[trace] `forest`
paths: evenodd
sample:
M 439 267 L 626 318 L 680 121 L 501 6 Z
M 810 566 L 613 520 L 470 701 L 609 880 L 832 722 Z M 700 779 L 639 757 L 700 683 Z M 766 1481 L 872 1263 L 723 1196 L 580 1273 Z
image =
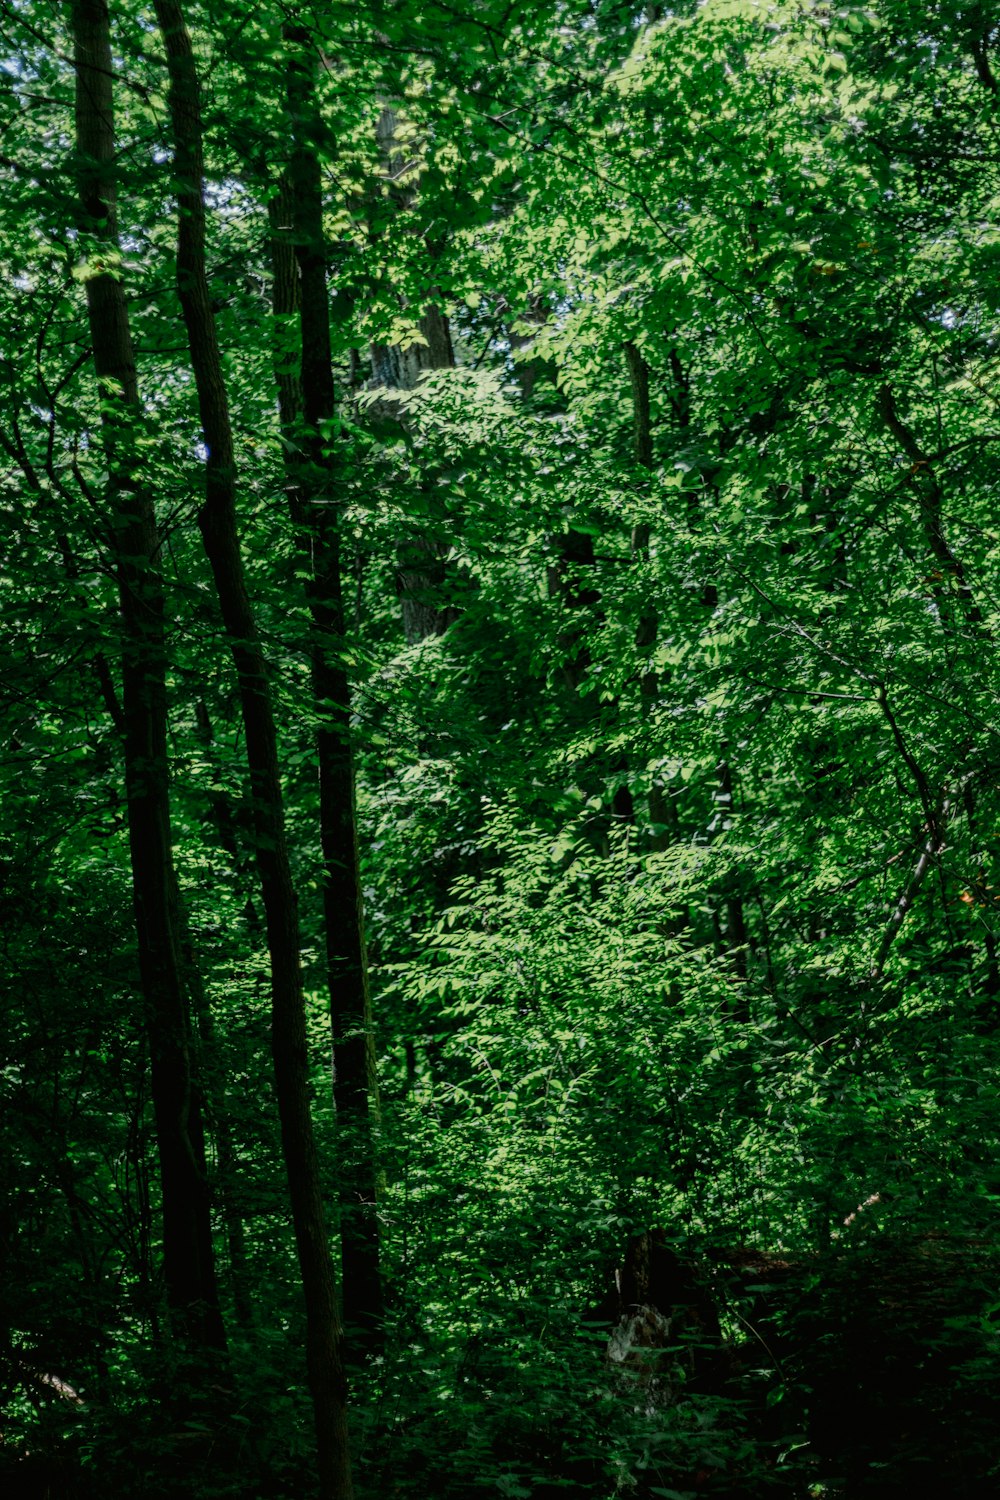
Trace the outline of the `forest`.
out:
M 1000 1492 L 1000 678 L 1000 14 L 981 0 L 77 0 L 0 0 L 0 1490 L 12 1500 L 357 1500 L 994 1500 Z

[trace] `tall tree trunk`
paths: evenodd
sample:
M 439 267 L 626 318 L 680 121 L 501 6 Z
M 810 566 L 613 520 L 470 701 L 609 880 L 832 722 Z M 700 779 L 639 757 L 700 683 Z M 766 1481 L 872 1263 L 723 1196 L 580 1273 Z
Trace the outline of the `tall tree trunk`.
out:
M 565 684 L 574 698 L 583 682 L 591 665 L 591 653 L 586 641 L 587 628 L 593 621 L 601 618 L 601 595 L 588 576 L 596 562 L 592 534 L 570 527 L 563 533 L 552 538 L 550 543 L 554 557 L 547 570 L 548 598 L 561 601 L 565 609 L 564 623 L 556 639 L 562 661 L 561 673 Z M 589 716 L 591 709 L 588 704 L 582 711 Z
M 747 984 L 748 972 L 748 935 L 739 873 L 735 870 L 726 875 L 723 905 L 719 915 L 720 937 L 731 959 L 735 981 L 730 1009 L 733 1019 L 742 1024 L 748 1024 L 750 1020 Z M 717 766 L 718 788 L 712 797 L 717 811 L 713 820 L 725 828 L 731 824 L 735 810 L 734 788 L 731 767 L 724 756 Z
M 179 0 L 155 0 L 155 11 L 166 49 L 170 82 L 168 102 L 174 137 L 174 170 L 178 199 L 177 287 L 187 331 L 207 454 L 205 501 L 197 517 L 237 675 L 253 801 L 256 856 L 267 929 L 272 991 L 272 1050 L 281 1135 L 305 1304 L 308 1377 L 314 1412 L 321 1500 L 348 1500 L 352 1492 L 346 1416 L 346 1384 L 334 1272 L 326 1230 L 320 1174 L 310 1109 L 305 1009 L 300 967 L 298 914 L 287 849 L 276 731 L 267 668 L 247 587 L 237 529 L 235 459 L 227 395 L 206 269 L 203 140 L 199 83 L 190 39 Z
M 150 1049 L 152 1090 L 162 1188 L 164 1275 L 172 1327 L 193 1353 L 224 1350 L 226 1341 L 217 1293 L 199 1096 L 193 1072 L 172 850 L 167 750 L 166 656 L 163 591 L 158 569 L 160 544 L 152 499 L 140 476 L 134 433 L 141 409 L 125 292 L 116 270 L 115 155 L 110 28 L 106 0 L 73 0 L 77 177 L 89 262 L 85 285 L 94 364 L 100 392 L 103 443 L 107 459 L 123 635 L 122 704 L 127 812 L 140 971 Z
M 316 708 L 326 970 L 331 1010 L 337 1119 L 343 1307 L 349 1355 L 371 1354 L 381 1347 L 384 1316 L 376 1200 L 378 1173 L 375 1139 L 378 1097 L 355 806 L 354 768 L 350 732 L 350 690 L 343 659 L 345 626 L 342 593 L 340 535 L 342 513 L 330 428 L 335 412 L 320 161 L 323 129 L 315 94 L 315 52 L 308 33 L 289 26 L 288 102 L 294 148 L 287 179 L 292 243 L 275 234 L 276 295 L 284 300 L 275 310 L 285 316 L 298 304 L 302 380 L 299 392 L 278 391 L 290 470 L 290 504 L 308 579 L 307 594 L 312 625 L 311 674 Z
M 219 1050 L 210 1000 L 197 964 L 189 927 L 181 907 L 181 934 L 187 996 L 198 1047 L 198 1070 L 204 1114 L 215 1149 L 217 1169 L 213 1181 L 215 1201 L 224 1232 L 229 1261 L 229 1289 L 237 1324 L 246 1336 L 254 1332 L 254 1317 L 244 1224 L 240 1208 L 240 1172 L 238 1154 L 234 1144 L 223 1071 L 219 1062 Z
M 460 613 L 453 598 L 454 582 L 447 560 L 449 547 L 436 533 L 432 521 L 428 527 L 401 540 L 397 550 L 396 576 L 404 634 L 408 645 L 443 633 Z M 424 371 L 454 368 L 455 360 L 448 318 L 433 300 L 422 307 L 417 321 L 421 340 L 406 347 L 372 344 L 370 353 L 373 381 L 390 389 L 413 389 Z M 398 118 L 393 108 L 382 109 L 377 126 L 377 136 L 389 182 L 390 197 L 402 209 L 409 201 L 406 191 L 393 183 L 402 163 L 395 141 Z M 431 517 L 435 507 L 434 485 L 423 482 Z
M 641 468 L 650 472 L 654 465 L 648 364 L 638 347 L 633 342 L 626 342 L 625 350 L 633 396 L 633 433 L 635 457 Z M 672 804 L 667 799 L 659 782 L 654 778 L 649 789 L 647 805 L 651 829 L 650 840 L 654 848 L 665 848 L 676 821 Z M 659 627 L 658 615 L 652 603 L 647 600 L 636 626 L 634 644 L 643 659 L 647 661 L 656 644 Z M 653 717 L 660 687 L 658 675 L 647 666 L 639 673 L 642 713 L 647 722 Z M 648 564 L 651 535 L 648 523 L 640 523 L 632 528 L 631 545 L 633 561 L 641 566 Z
M 748 936 L 744 905 L 738 875 L 728 875 L 722 905 L 716 920 L 718 941 L 730 953 L 736 981 L 731 1013 L 741 1024 L 749 1021 L 746 996 Z M 633 433 L 636 460 L 643 469 L 652 470 L 654 460 L 648 363 L 636 345 L 630 342 L 624 346 L 633 395 Z M 674 348 L 668 355 L 675 388 L 670 401 L 679 432 L 686 433 L 691 421 L 689 379 Z M 676 830 L 676 814 L 655 780 L 650 789 L 648 804 L 650 823 L 655 827 L 654 847 L 664 847 L 670 838 L 670 829 Z M 717 767 L 718 787 L 713 796 L 717 820 L 728 822 L 733 814 L 733 784 L 730 764 L 723 758 Z M 635 646 L 642 654 L 650 653 L 657 640 L 659 622 L 654 606 L 647 604 L 636 627 Z M 657 674 L 647 670 L 641 674 L 640 687 L 645 714 L 650 717 L 661 689 Z M 632 551 L 635 562 L 647 561 L 651 537 L 649 525 L 641 522 L 632 531 Z M 692 525 L 697 521 L 696 501 L 687 518 Z M 703 602 L 717 603 L 714 592 L 703 597 Z

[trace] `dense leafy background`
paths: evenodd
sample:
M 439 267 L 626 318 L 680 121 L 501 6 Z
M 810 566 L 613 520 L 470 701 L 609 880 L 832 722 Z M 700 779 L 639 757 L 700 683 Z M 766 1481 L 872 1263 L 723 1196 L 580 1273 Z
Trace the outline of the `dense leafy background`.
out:
M 954 1495 L 995 1493 L 997 1105 L 997 442 L 1000 235 L 994 21 L 980 5 L 724 1 L 662 6 L 374 1 L 295 13 L 322 53 L 323 165 L 339 416 L 328 438 L 338 463 L 365 897 L 382 1089 L 383 1256 L 390 1311 L 387 1351 L 354 1385 L 357 1484 L 366 1495 L 889 1494 L 948 1478 Z M 120 742 L 111 713 L 121 644 L 83 290 L 92 250 L 74 204 L 71 53 L 64 6 L 5 5 L 0 23 L 0 409 L 3 816 L 0 838 L 3 983 L 2 1461 L 28 1494 L 57 1481 L 68 1494 L 308 1494 L 311 1481 L 296 1280 L 267 1064 L 267 974 L 236 693 L 195 525 L 204 456 L 174 281 L 175 222 L 160 43 L 144 6 L 114 6 L 121 259 L 140 367 L 143 463 L 165 536 L 174 836 L 198 1003 L 233 1392 L 224 1432 L 166 1430 L 156 1414 L 171 1377 L 159 1282 L 157 1179 L 131 917 Z M 237 436 L 242 540 L 275 680 L 310 1005 L 315 1112 L 328 1163 L 334 1160 L 306 602 L 288 509 L 273 369 L 295 369 L 294 328 L 272 312 L 269 207 L 288 162 L 281 7 L 190 6 L 207 112 L 211 273 Z M 649 1403 L 605 1368 L 602 1339 L 584 1322 L 629 1234 L 655 1224 L 705 1266 L 752 1246 L 799 1268 L 786 1357 L 716 1393 Z M 430 536 L 443 558 L 448 629 L 407 643 L 397 600 L 400 547 Z M 457 363 L 389 394 L 371 377 L 371 348 L 413 349 L 428 302 L 448 315 Z M 930 1361 L 900 1419 L 862 1379 L 854 1427 L 820 1422 L 867 1362 L 903 1367 Z M 630 356 L 648 370 L 651 451 L 637 454 Z M 378 125 L 390 105 L 397 121 L 389 158 Z

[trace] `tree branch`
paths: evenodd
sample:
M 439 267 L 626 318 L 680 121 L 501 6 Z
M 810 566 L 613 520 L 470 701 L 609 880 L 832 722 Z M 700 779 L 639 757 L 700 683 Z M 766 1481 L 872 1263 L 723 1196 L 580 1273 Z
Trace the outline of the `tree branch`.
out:
M 943 832 L 950 808 L 950 802 L 942 797 L 935 814 L 931 829 L 910 879 L 899 897 L 886 925 L 871 972 L 873 980 L 881 980 L 890 950 L 907 914 L 912 907 L 926 874 L 932 863 L 943 851 L 945 847 Z

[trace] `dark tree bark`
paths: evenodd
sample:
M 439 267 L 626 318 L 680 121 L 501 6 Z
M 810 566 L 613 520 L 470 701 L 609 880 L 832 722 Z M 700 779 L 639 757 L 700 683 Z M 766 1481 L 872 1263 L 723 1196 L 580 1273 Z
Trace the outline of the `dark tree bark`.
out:
M 103 443 L 107 459 L 123 635 L 121 727 L 123 731 L 127 812 L 140 971 L 151 1060 L 151 1077 L 162 1188 L 164 1276 L 172 1327 L 193 1353 L 224 1350 L 225 1336 L 217 1293 L 199 1096 L 192 1061 L 171 835 L 167 747 L 166 655 L 162 582 L 159 575 L 160 543 L 152 498 L 142 481 L 133 437 L 141 409 L 125 292 L 114 266 L 118 258 L 114 173 L 115 152 L 110 31 L 106 0 L 73 0 L 77 177 L 81 206 L 81 230 L 89 247 L 89 271 L 85 284 L 94 364 L 100 392 Z
M 716 921 L 719 943 L 731 956 L 736 983 L 731 1011 L 734 1019 L 745 1024 L 749 1019 L 746 1001 L 748 930 L 738 875 L 728 876 L 725 893 Z M 632 389 L 634 450 L 637 462 L 643 469 L 651 469 L 654 461 L 649 376 L 649 367 L 640 350 L 633 343 L 626 343 L 625 351 Z M 670 348 L 669 359 L 674 388 L 670 400 L 679 433 L 686 434 L 691 423 L 689 378 L 675 349 Z M 676 813 L 655 782 L 649 792 L 648 809 L 650 821 L 659 832 L 654 836 L 654 846 L 664 847 L 670 837 L 670 829 L 676 829 Z M 733 779 L 729 763 L 723 758 L 717 767 L 718 785 L 713 795 L 717 820 L 729 820 L 733 810 Z M 659 622 L 655 609 L 648 604 L 639 620 L 634 638 L 637 651 L 649 653 L 657 641 Z M 661 690 L 657 674 L 644 670 L 641 677 L 641 694 L 646 715 L 650 715 Z M 647 560 L 651 537 L 649 525 L 642 523 L 633 528 L 632 541 L 633 561 Z M 717 601 L 714 587 L 708 586 L 702 601 L 713 608 Z M 688 514 L 689 525 L 697 525 L 697 505 Z
M 190 37 L 179 0 L 156 0 L 155 11 L 167 54 L 170 84 L 168 101 L 174 139 L 173 171 L 178 199 L 177 286 L 187 332 L 207 455 L 205 501 L 197 517 L 237 675 L 253 801 L 256 856 L 266 922 L 272 986 L 272 1050 L 281 1135 L 305 1304 L 308 1381 L 314 1409 L 321 1500 L 348 1500 L 352 1493 L 346 1417 L 346 1384 L 333 1264 L 327 1237 L 319 1167 L 310 1112 L 305 1009 L 300 967 L 298 914 L 286 839 L 276 730 L 267 668 L 246 583 L 237 527 L 235 458 L 225 382 L 206 269 L 203 134 L 199 84 Z
M 879 414 L 912 466 L 907 477 L 919 504 L 927 550 L 935 565 L 935 593 L 945 621 L 950 613 L 945 583 L 950 582 L 957 598 L 962 619 L 978 631 L 983 631 L 982 612 L 970 586 L 962 563 L 952 550 L 944 530 L 944 495 L 935 459 L 924 452 L 912 430 L 900 417 L 893 391 L 888 385 L 882 385 L 878 392 Z
M 588 576 L 596 565 L 593 537 L 590 533 L 571 528 L 551 539 L 554 558 L 546 571 L 549 597 L 562 603 L 566 612 L 563 628 L 557 633 L 557 643 L 562 661 L 562 674 L 565 685 L 573 695 L 577 694 L 591 665 L 591 654 L 585 640 L 588 624 L 602 618 L 600 592 Z
M 648 364 L 636 345 L 629 341 L 624 345 L 633 395 L 633 428 L 635 456 L 641 467 L 651 470 L 654 461 L 652 435 Z M 633 544 L 638 551 L 649 545 L 649 529 L 647 525 Z
M 397 551 L 396 579 L 405 639 L 411 645 L 433 636 L 440 636 L 458 618 L 460 611 L 454 600 L 454 570 L 448 567 L 449 546 L 436 535 L 432 526 L 400 540 Z M 372 344 L 370 353 L 373 382 L 391 389 L 412 390 L 424 371 L 454 368 L 455 358 L 448 319 L 434 300 L 427 300 L 417 320 L 422 341 L 403 347 Z M 407 192 L 393 183 L 403 164 L 394 141 L 398 115 L 389 107 L 383 109 L 376 129 L 393 201 L 402 208 L 408 205 Z M 433 515 L 434 499 L 431 485 L 426 487 L 429 508 Z
M 654 462 L 648 364 L 636 344 L 627 341 L 625 350 L 633 396 L 633 435 L 636 460 L 644 470 L 652 470 Z M 676 823 L 673 807 L 666 797 L 660 784 L 654 779 L 650 787 L 647 802 L 648 816 L 652 831 L 650 837 L 653 848 L 664 848 L 670 837 L 670 830 Z M 647 602 L 637 623 L 634 641 L 637 651 L 647 660 L 656 644 L 660 622 L 655 607 Z M 647 668 L 640 674 L 640 691 L 644 716 L 648 721 L 653 715 L 660 691 L 659 674 Z M 648 562 L 651 533 L 648 523 L 640 523 L 632 529 L 631 545 L 634 562 L 641 565 Z
M 750 1024 L 747 983 L 748 973 L 748 934 L 739 874 L 734 871 L 727 876 L 725 894 L 719 917 L 721 941 L 731 959 L 736 982 L 729 1011 L 734 1020 L 741 1024 Z M 724 757 L 717 766 L 718 788 L 713 797 L 716 808 L 716 819 L 725 825 L 731 822 L 734 811 L 734 790 L 731 766 Z
M 288 389 L 288 375 L 279 383 L 279 402 L 289 458 L 289 500 L 307 577 L 307 594 L 312 626 L 311 671 L 318 726 L 316 737 L 324 882 L 323 889 L 325 953 L 334 1049 L 334 1092 L 337 1120 L 343 1307 L 350 1356 L 377 1353 L 382 1341 L 383 1303 L 376 1199 L 378 1172 L 375 1144 L 378 1097 L 355 806 L 355 783 L 350 727 L 350 691 L 343 655 L 345 628 L 341 571 L 341 503 L 330 427 L 335 411 L 320 156 L 323 128 L 315 95 L 315 51 L 308 34 L 289 27 L 285 35 L 289 45 L 288 102 L 293 144 L 283 222 L 291 224 L 291 236 L 274 235 L 276 314 L 299 314 L 301 377 L 298 390 Z

